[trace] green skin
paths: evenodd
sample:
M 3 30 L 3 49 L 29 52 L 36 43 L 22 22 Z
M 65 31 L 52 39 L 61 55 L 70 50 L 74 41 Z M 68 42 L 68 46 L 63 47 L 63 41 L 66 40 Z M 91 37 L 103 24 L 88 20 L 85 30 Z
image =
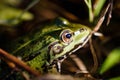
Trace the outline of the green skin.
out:
M 17 56 L 23 57 L 21 58 L 28 63 L 31 67 L 36 69 L 42 72 L 43 72 L 43 66 L 47 63 L 49 65 L 50 65 L 60 60 L 58 59 L 61 58 L 65 55 L 67 54 L 69 55 L 74 52 L 75 49 L 79 46 L 77 45 L 82 45 L 82 44 L 85 40 L 91 31 L 88 27 L 85 26 L 80 24 L 72 23 L 68 22 L 66 19 L 62 18 L 58 18 L 50 24 L 45 25 L 42 29 L 40 29 L 34 34 L 28 36 L 28 35 L 21 38 L 16 41 L 13 42 L 18 45 L 12 45 L 13 47 L 10 52 Z M 66 34 L 69 34 L 68 37 L 66 37 Z

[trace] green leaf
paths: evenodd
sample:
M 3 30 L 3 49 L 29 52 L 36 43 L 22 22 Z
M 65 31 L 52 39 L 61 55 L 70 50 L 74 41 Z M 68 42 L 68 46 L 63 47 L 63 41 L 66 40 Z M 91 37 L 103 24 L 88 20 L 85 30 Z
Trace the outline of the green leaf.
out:
M 118 77 L 117 77 L 109 79 L 110 80 L 120 80 L 120 76 Z
M 30 13 L 26 11 L 25 13 L 24 10 L 23 10 L 13 7 L 7 6 L 9 5 L 0 4 L 0 25 L 7 25 L 11 26 L 16 25 L 20 23 L 22 21 L 32 20 L 33 18 L 33 14 Z M 24 11 L 24 14 L 21 13 L 23 13 Z
M 120 63 L 120 48 L 114 48 L 116 49 L 112 50 L 104 62 L 100 70 L 100 74 L 102 74 L 108 70 L 112 67 L 115 66 L 119 61 Z
M 94 16 L 98 16 L 105 3 L 107 0 L 97 0 L 96 5 L 94 7 Z

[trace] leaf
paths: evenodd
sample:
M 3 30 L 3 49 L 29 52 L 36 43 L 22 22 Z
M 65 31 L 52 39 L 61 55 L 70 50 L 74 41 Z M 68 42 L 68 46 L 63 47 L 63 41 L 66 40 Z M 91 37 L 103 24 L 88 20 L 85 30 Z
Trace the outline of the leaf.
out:
M 116 49 L 112 50 L 104 62 L 100 70 L 100 74 L 102 74 L 114 66 L 119 62 L 120 62 L 120 48 L 114 48 Z
M 0 25 L 7 25 L 11 26 L 19 24 L 21 21 L 24 21 L 33 19 L 33 14 L 30 13 L 26 11 L 27 12 L 23 12 L 25 11 L 14 7 L 7 6 L 9 5 L 0 4 Z M 24 13 L 24 14 L 23 15 L 23 13 Z
M 110 80 L 120 80 L 120 76 L 118 77 L 117 77 L 109 79 Z

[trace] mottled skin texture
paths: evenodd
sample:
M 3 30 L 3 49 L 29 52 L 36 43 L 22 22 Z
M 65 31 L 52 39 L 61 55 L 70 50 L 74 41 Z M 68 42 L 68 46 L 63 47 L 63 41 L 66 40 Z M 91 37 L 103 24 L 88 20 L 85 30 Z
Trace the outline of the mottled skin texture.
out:
M 23 60 L 27 62 L 31 67 L 36 69 L 42 72 L 43 72 L 43 66 L 47 63 L 51 64 L 53 61 L 58 59 L 58 58 L 75 49 L 75 46 L 83 43 L 85 38 L 89 35 L 90 31 L 91 30 L 87 27 L 80 24 L 70 23 L 66 20 L 62 18 L 59 18 L 49 24 L 42 26 L 40 26 L 44 28 L 40 29 L 39 29 L 33 33 L 29 35 L 24 36 L 20 38 L 13 42 L 11 46 L 10 47 L 9 52 L 16 56 L 20 56 Z M 62 41 L 61 36 L 60 36 L 62 31 L 67 29 L 71 31 L 72 35 L 73 33 L 72 37 L 73 38 L 71 42 L 70 41 L 68 45 L 66 42 Z M 63 49 L 59 53 L 55 54 L 50 50 L 52 49 L 48 49 L 49 45 L 52 43 L 56 42 L 57 41 L 60 45 L 61 43 L 61 45 Z M 76 33 L 73 32 L 77 31 L 80 31 L 80 29 L 83 29 L 83 31 Z

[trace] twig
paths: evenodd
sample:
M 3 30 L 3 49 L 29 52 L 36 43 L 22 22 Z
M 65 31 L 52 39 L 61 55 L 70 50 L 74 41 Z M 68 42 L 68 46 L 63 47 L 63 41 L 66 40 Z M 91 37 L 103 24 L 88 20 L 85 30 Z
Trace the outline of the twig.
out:
M 88 37 L 85 43 L 89 40 L 91 44 L 92 43 L 90 38 L 91 38 L 93 34 L 99 30 L 105 18 L 106 12 L 107 14 L 109 7 L 110 9 L 111 4 L 108 4 L 104 12 L 100 18 L 100 19 L 95 27 L 91 33 Z M 94 65 L 93 70 L 92 68 L 91 72 L 95 72 L 96 68 L 97 70 L 98 62 L 97 57 L 94 50 L 92 49 L 93 47 L 93 45 L 90 45 L 91 51 L 93 57 Z
M 93 58 L 94 65 L 90 72 L 91 73 L 93 73 L 97 70 L 98 66 L 98 61 L 97 56 L 95 52 L 94 48 L 92 44 L 92 39 L 89 40 L 90 46 L 90 48 Z
M 37 71 L 29 67 L 26 63 L 21 60 L 20 60 L 14 56 L 9 53 L 5 51 L 0 48 L 0 56 L 3 56 L 1 57 L 7 59 L 7 60 L 12 62 L 20 67 L 24 68 L 25 70 L 32 74 L 36 76 L 40 76 L 40 73 Z M 4 59 L 3 58 L 3 60 L 4 60 Z
M 107 21 L 107 25 L 108 25 L 112 16 L 112 12 L 113 4 L 113 0 L 110 0 L 110 4 L 108 17 Z
M 72 54 L 74 55 L 70 55 L 70 56 L 75 63 L 76 63 L 78 67 L 81 71 L 77 72 L 78 73 L 84 73 L 84 77 L 91 78 L 89 79 L 96 80 L 90 73 L 87 69 L 83 62 L 81 61 L 83 60 L 79 60 L 81 59 L 76 56 L 76 55 Z
M 92 32 L 92 34 L 98 31 L 100 28 L 105 18 L 106 12 L 107 14 L 109 7 L 112 5 L 108 4 L 103 14 L 100 18 L 100 19 L 95 27 Z
M 72 54 L 74 55 L 70 55 L 70 56 L 72 59 L 77 65 L 80 71 L 81 70 L 80 74 L 81 73 L 89 73 L 89 72 L 86 67 L 82 61 L 83 60 L 79 60 L 81 59 L 76 56 L 76 55 Z

